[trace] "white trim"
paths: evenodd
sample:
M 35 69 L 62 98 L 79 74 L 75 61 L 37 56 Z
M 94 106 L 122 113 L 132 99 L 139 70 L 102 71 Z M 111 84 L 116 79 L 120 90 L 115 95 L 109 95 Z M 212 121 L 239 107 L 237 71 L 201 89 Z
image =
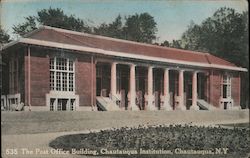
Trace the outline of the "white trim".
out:
M 234 105 L 234 100 L 232 98 L 232 83 L 231 83 L 232 81 L 231 80 L 232 76 L 230 74 L 226 73 L 224 74 L 222 74 L 221 77 L 221 94 L 219 102 L 220 100 L 220 108 L 223 109 L 224 109 L 224 103 L 227 102 L 227 108 L 225 109 L 232 109 Z M 223 98 L 223 92 L 224 94 L 223 87 L 224 85 L 228 86 L 226 88 L 226 98 Z M 226 82 L 224 82 L 224 78 L 226 80 Z M 223 77 L 227 77 L 225 78 Z
M 55 98 L 56 100 L 55 99 L 56 103 L 58 99 L 69 99 L 70 102 L 70 99 L 75 99 L 75 111 L 79 111 L 79 95 L 77 95 L 71 92 L 60 92 L 50 91 L 50 93 L 46 94 L 46 106 L 45 110 L 48 111 L 50 111 L 50 100 L 51 98 Z M 57 107 L 55 108 L 54 106 L 54 111 L 57 111 Z M 68 109 L 69 105 L 68 107 L 67 105 L 67 111 L 70 111 L 70 109 Z
M 3 46 L 0 46 L 0 51 L 4 50 L 4 49 L 6 49 L 6 48 L 10 47 L 20 42 L 20 40 L 22 38 L 18 39 L 19 40 L 12 41 L 8 43 L 3 45 Z M 0 53 L 1 53 L 1 52 Z
M 169 59 L 157 57 L 153 57 L 144 55 L 133 54 L 129 53 L 120 52 L 105 50 L 97 48 L 93 48 L 82 46 L 73 45 L 69 44 L 65 44 L 56 42 L 52 42 L 40 40 L 25 38 L 21 38 L 20 41 L 22 43 L 38 45 L 51 47 L 67 49 L 75 50 L 79 51 L 83 51 L 101 54 L 106 55 L 121 57 L 130 58 L 147 60 L 152 61 L 162 62 L 178 64 L 184 65 L 188 65 L 202 67 L 211 68 L 215 68 L 231 70 L 239 71 L 243 71 L 247 72 L 248 70 L 245 68 L 229 66 L 220 65 L 216 64 L 208 64 L 197 62 L 182 61 L 180 60 Z
M 231 97 L 229 98 L 223 98 L 221 96 L 219 102 L 220 100 L 220 108 L 223 109 L 224 109 L 224 103 L 227 102 L 227 106 L 225 110 L 232 109 L 233 109 L 234 105 L 234 101 Z
M 11 42 L 2 47 L 1 46 L 1 50 L 5 49 L 20 42 L 21 43 L 31 44 L 45 46 L 51 47 L 68 49 L 80 51 L 84 51 L 106 55 L 110 55 L 114 56 L 130 58 L 147 60 L 154 61 L 171 63 L 184 65 L 188 65 L 201 67 L 212 68 L 226 69 L 229 70 L 242 71 L 246 72 L 249 71 L 245 68 L 239 67 L 227 66 L 216 64 L 207 64 L 196 62 L 191 62 L 178 60 L 155 57 L 153 57 L 142 55 L 133 54 L 129 53 L 119 52 L 104 50 L 96 48 L 93 48 L 82 46 L 73 45 L 60 43 L 56 42 L 52 42 L 40 40 L 33 39 L 27 38 L 20 38 L 19 40 Z M 107 37 L 102 37 L 105 38 L 109 38 Z M 139 44 L 141 43 L 136 43 L 136 42 L 134 43 Z M 131 41 L 127 41 L 125 42 L 129 42 Z M 197 53 L 199 52 L 195 52 L 193 53 Z M 76 32 L 75 32 L 73 33 L 78 33 Z M 169 48 L 167 49 L 172 49 L 170 48 Z M 184 50 L 182 51 L 187 51 L 185 50 Z

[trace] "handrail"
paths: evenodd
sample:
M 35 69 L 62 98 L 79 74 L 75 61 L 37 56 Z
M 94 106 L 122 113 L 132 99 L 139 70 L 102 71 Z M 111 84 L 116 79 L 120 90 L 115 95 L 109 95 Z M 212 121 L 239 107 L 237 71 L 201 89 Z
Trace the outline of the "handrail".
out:
M 113 102 L 118 106 L 120 107 L 121 105 L 120 104 L 121 100 L 114 95 L 113 96 L 110 92 L 109 97 L 112 101 Z M 115 102 L 114 100 L 115 98 Z M 114 99 L 113 100 L 113 98 L 114 98 Z
M 108 102 L 101 96 L 97 97 L 100 98 L 107 104 Z

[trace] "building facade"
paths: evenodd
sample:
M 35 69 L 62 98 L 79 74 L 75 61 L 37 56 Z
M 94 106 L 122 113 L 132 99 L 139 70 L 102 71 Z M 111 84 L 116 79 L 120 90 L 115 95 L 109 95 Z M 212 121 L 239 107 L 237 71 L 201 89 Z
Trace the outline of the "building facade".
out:
M 203 53 L 158 46 L 88 34 L 56 28 L 43 26 L 18 40 L 10 43 L 4 46 L 1 51 L 3 63 L 2 80 L 3 84 L 2 87 L 1 106 L 8 110 L 13 106 L 23 103 L 29 109 L 33 111 L 38 111 L 42 110 L 49 111 L 70 111 L 113 110 L 174 110 L 205 109 L 211 110 L 216 109 L 240 109 L 240 77 L 247 69 L 235 66 L 234 64 L 214 56 L 208 53 Z

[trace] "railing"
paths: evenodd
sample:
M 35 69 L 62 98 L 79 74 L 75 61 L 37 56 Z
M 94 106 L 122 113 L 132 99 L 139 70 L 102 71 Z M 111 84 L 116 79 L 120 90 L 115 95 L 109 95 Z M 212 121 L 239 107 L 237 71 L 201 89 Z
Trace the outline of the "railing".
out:
M 115 96 L 110 93 L 109 96 L 109 97 L 112 101 L 114 103 L 119 107 L 121 107 L 121 100 Z
M 105 105 L 104 105 L 100 102 L 99 102 L 98 98 L 96 101 L 97 101 L 97 106 L 98 104 L 100 109 L 100 107 L 104 107 L 105 109 L 101 109 L 104 110 L 104 111 L 107 110 L 106 108 Z M 109 103 L 107 101 L 102 98 L 104 97 L 99 96 L 101 97 L 97 97 L 100 99 L 107 105 Z

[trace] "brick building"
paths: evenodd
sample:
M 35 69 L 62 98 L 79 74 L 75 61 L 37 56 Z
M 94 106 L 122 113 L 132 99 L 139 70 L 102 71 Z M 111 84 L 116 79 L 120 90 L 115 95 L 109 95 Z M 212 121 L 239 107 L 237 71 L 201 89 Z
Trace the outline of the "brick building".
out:
M 163 110 L 210 109 L 235 109 L 240 108 L 240 74 L 248 70 L 234 65 L 234 64 L 207 53 L 203 53 L 158 46 L 88 34 L 45 26 L 43 26 L 38 29 L 28 34 L 24 37 L 10 43 L 3 47 L 1 52 L 3 62 L 2 83 L 3 81 L 2 89 L 1 104 L 8 110 L 11 105 L 16 105 L 22 102 L 32 111 L 39 110 L 55 111 L 68 110 Z

